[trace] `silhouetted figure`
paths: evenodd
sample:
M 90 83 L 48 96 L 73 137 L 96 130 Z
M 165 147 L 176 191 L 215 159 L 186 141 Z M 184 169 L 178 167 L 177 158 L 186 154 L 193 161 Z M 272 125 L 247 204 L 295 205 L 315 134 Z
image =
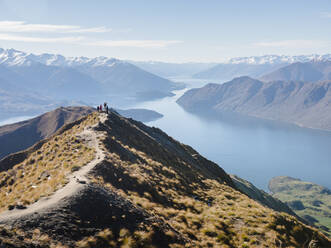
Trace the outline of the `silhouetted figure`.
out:
M 100 112 L 100 108 L 98 104 L 97 109 L 97 111 Z
M 102 112 L 102 105 L 100 103 L 100 107 L 98 108 L 100 108 L 100 112 Z
M 108 106 L 107 104 L 105 109 L 107 114 L 108 114 Z

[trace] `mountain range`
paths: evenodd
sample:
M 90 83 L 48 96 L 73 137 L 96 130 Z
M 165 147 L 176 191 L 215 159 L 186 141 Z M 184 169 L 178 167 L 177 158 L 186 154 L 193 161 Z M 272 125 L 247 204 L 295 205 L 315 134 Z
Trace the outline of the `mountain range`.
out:
M 259 80 L 248 77 L 240 77 L 223 84 L 209 84 L 201 88 L 189 90 L 181 97 L 176 102 L 187 110 L 202 115 L 210 114 L 217 115 L 237 113 L 260 118 L 294 123 L 301 126 L 320 129 L 331 130 L 331 116 L 326 113 L 331 113 L 331 81 L 313 82 L 291 81 L 279 81 L 263 82 Z
M 183 84 L 175 83 L 143 70 L 134 65 L 127 62 L 111 58 L 101 57 L 94 58 L 78 57 L 65 57 L 60 55 L 48 54 L 35 55 L 12 49 L 0 49 L 0 90 L 6 97 L 6 102 L 14 102 L 20 110 L 29 109 L 31 113 L 36 108 L 45 109 L 49 103 L 57 106 L 67 102 L 93 103 L 107 101 L 114 104 L 127 98 L 136 98 L 137 102 L 172 95 L 171 91 L 183 87 Z M 0 107 L 5 113 L 8 108 L 5 103 L 1 103 Z M 46 107 L 43 100 L 47 101 Z
M 223 62 L 216 65 L 206 70 L 201 71 L 193 75 L 193 77 L 203 79 L 222 80 L 224 81 L 233 79 L 234 77 L 247 76 L 259 78 L 280 68 L 291 64 L 312 62 L 312 61 L 319 62 L 331 61 L 331 54 L 327 54 L 323 55 L 304 55 L 296 56 L 274 55 L 255 56 L 249 57 L 241 57 L 228 59 Z
M 263 75 L 260 79 L 264 81 L 277 81 L 275 80 L 284 81 L 294 81 L 315 82 L 322 81 L 331 80 L 331 60 L 327 61 L 316 61 L 301 63 L 303 62 L 298 62 L 285 66 L 274 71 L 270 73 Z
M 26 150 L 8 156 L 0 162 L 0 244 L 5 247 L 163 247 L 300 247 L 314 244 L 320 247 L 330 247 L 331 240 L 316 229 L 301 222 L 295 216 L 266 207 L 250 197 L 250 184 L 237 178 L 237 183 L 219 166 L 203 157 L 192 148 L 175 140 L 159 129 L 131 119 L 127 119 L 112 111 L 108 114 L 94 112 L 63 126 L 54 134 Z M 259 199 L 267 202 L 269 198 L 263 197 Z M 241 191 L 237 185 L 245 185 Z

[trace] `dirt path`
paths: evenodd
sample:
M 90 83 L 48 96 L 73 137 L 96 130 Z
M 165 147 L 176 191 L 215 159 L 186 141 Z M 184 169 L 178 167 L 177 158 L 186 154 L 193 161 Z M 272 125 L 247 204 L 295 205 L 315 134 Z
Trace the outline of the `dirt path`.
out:
M 73 195 L 84 187 L 88 182 L 87 174 L 100 162 L 104 159 L 105 155 L 98 145 L 98 137 L 102 136 L 92 129 L 96 126 L 99 124 L 97 124 L 94 126 L 86 127 L 83 132 L 78 135 L 82 138 L 87 142 L 89 146 L 95 149 L 96 153 L 95 158 L 86 165 L 79 170 L 71 174 L 68 178 L 69 182 L 63 187 L 50 196 L 42 198 L 36 202 L 30 205 L 25 209 L 21 210 L 16 210 L 6 211 L 0 214 L 0 225 L 10 220 L 21 218 L 21 217 L 32 214 L 36 212 L 39 213 L 48 208 L 53 207 L 60 203 L 65 198 L 69 197 Z M 106 119 L 106 114 L 101 113 L 99 116 L 101 122 L 104 122 Z

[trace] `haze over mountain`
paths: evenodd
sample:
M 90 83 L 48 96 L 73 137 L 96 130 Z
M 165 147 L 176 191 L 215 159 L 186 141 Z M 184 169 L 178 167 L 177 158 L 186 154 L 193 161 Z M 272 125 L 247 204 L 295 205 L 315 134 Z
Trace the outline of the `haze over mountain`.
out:
M 331 130 L 331 115 L 327 114 L 331 112 L 331 106 L 329 103 L 331 100 L 331 81 L 313 83 L 309 82 L 287 81 L 275 81 L 266 83 L 249 77 L 240 77 L 223 84 L 209 84 L 201 88 L 189 90 L 181 97 L 176 102 L 187 110 L 201 115 L 214 114 L 220 115 L 230 113 L 237 113 L 255 117 L 294 123 L 298 125 L 313 128 Z
M 176 77 L 180 77 L 187 78 L 191 77 L 198 72 L 206 70 L 216 65 L 218 63 L 201 63 L 197 62 L 177 63 L 164 62 L 154 61 L 127 61 L 147 71 L 160 76 L 163 77 L 169 78 Z
M 261 77 L 261 80 L 266 81 L 274 81 L 278 80 L 285 81 L 295 81 L 314 82 L 326 80 L 331 80 L 331 60 L 325 61 L 321 61 L 315 60 L 317 61 L 306 62 L 304 63 L 300 62 L 294 63 L 276 70 Z
M 238 190 L 231 178 L 221 167 L 203 157 L 194 149 L 175 140 L 159 129 L 146 126 L 140 122 L 124 118 L 113 112 L 108 115 L 95 112 L 63 127 L 53 136 L 40 142 L 28 150 L 9 156 L 0 161 L 0 168 L 4 168 L 0 174 L 0 242 L 2 246 L 17 247 L 124 247 L 222 247 L 258 246 L 265 247 L 301 247 L 309 243 L 314 243 L 321 247 L 330 247 L 331 241 L 316 229 L 304 224 L 289 214 L 277 212 L 262 205 Z
M 228 59 L 221 63 L 207 70 L 196 73 L 194 76 L 196 78 L 206 79 L 229 80 L 233 79 L 234 77 L 247 76 L 258 78 L 262 76 L 275 70 L 290 64 L 298 62 L 323 61 L 331 61 L 331 54 L 326 54 L 324 55 L 304 55 L 296 56 L 274 55 L 255 56 L 249 57 L 241 57 Z
M 30 102 L 29 94 L 36 94 L 44 98 L 48 98 L 48 101 L 55 104 L 63 103 L 65 101 L 76 101 L 88 103 L 93 103 L 109 99 L 115 103 L 117 98 L 122 99 L 129 97 L 134 98 L 138 101 L 147 100 L 171 95 L 172 90 L 183 87 L 183 85 L 169 81 L 153 74 L 145 71 L 129 63 L 115 59 L 103 57 L 92 58 L 80 57 L 65 57 L 60 55 L 46 54 L 38 55 L 30 54 L 12 49 L 0 49 L 0 91 L 6 91 L 11 96 L 10 101 L 17 101 L 20 108 L 24 109 L 28 107 L 23 104 L 24 101 Z M 40 108 L 45 107 L 40 103 Z M 0 108 L 4 108 L 3 103 Z

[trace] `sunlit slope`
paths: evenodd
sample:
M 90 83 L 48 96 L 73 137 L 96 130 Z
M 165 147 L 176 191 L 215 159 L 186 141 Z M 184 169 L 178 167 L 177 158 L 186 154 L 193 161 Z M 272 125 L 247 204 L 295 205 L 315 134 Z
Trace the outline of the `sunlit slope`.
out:
M 319 227 L 326 233 L 331 236 L 331 191 L 326 188 L 316 184 L 299 180 L 294 178 L 282 176 L 273 178 L 269 183 L 269 188 L 272 193 L 273 191 L 273 196 L 285 202 L 301 217 L 305 219 L 309 222 Z
M 216 164 L 200 156 L 197 151 L 173 139 L 159 129 L 150 127 L 112 112 L 108 115 L 94 113 L 81 122 L 74 124 L 34 149 L 29 156 L 36 154 L 45 156 L 46 149 L 41 149 L 48 142 L 67 148 L 60 155 L 68 165 L 69 170 L 65 170 L 66 166 L 59 160 L 53 168 L 66 175 L 84 170 L 93 161 L 100 161 L 88 171 L 88 179 L 81 183 L 79 189 L 49 208 L 17 218 L 7 219 L 0 213 L 1 233 L 2 242 L 17 247 L 27 246 L 38 247 L 60 246 L 65 247 L 281 247 L 301 247 L 314 240 L 322 247 L 330 247 L 330 241 L 315 229 L 303 224 L 294 217 L 284 213 L 279 213 L 263 206 L 237 190 L 229 175 Z M 78 163 L 72 159 L 74 155 L 71 148 L 76 144 L 86 150 L 78 157 L 87 164 L 81 163 L 81 167 L 73 169 Z M 87 142 L 88 138 L 79 139 L 79 133 L 87 132 L 97 138 L 97 143 L 91 148 Z M 31 168 L 39 168 L 38 159 L 27 165 L 28 158 L 18 163 Z M 25 187 L 27 192 L 33 187 L 29 181 L 32 176 L 25 178 L 25 174 L 21 177 L 22 183 L 28 182 Z M 13 165 L 13 169 L 6 172 L 9 180 L 19 176 L 12 171 L 19 165 Z M 16 190 L 0 187 L 10 195 Z M 16 211 L 28 211 L 30 202 L 26 202 L 27 210 L 13 210 Z M 49 180 L 45 180 L 47 186 Z

